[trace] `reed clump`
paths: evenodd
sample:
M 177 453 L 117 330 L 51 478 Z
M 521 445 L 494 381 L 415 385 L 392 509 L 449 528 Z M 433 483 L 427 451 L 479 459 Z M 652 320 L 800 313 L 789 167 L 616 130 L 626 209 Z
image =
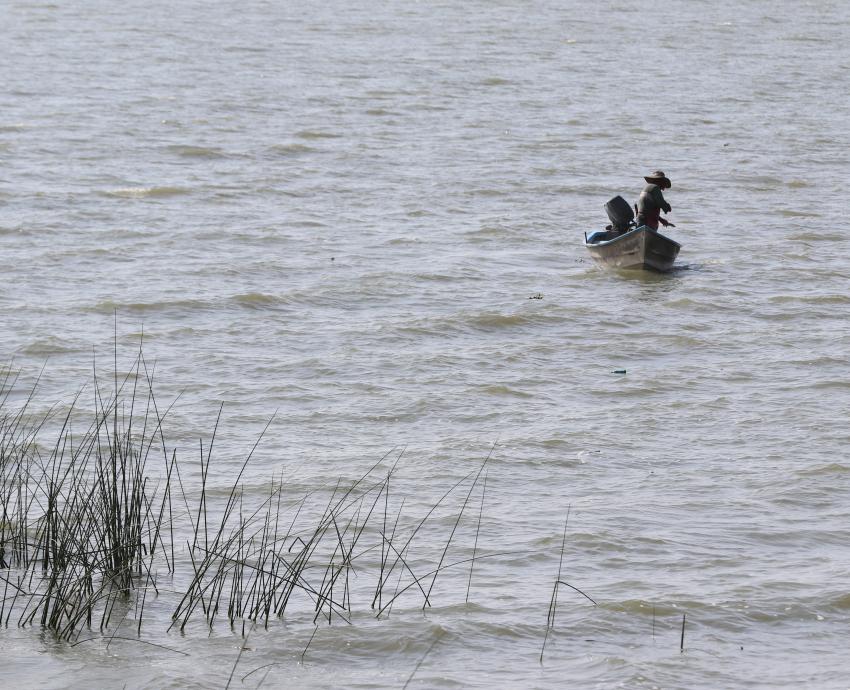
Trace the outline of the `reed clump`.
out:
M 129 597 L 142 578 L 155 588 L 150 565 L 159 553 L 165 554 L 170 533 L 170 488 L 167 479 L 162 486 L 150 486 L 146 467 L 159 431 L 151 386 L 143 397 L 136 384 L 145 379 L 144 360 L 138 357 L 135 367 L 106 399 L 96 376 L 93 388 L 93 413 L 83 433 L 75 434 L 72 422 L 79 418 L 79 394 L 61 417 L 50 411 L 33 423 L 29 410 L 30 399 L 15 412 L 0 415 L 0 551 L 4 594 L 0 616 L 7 627 L 14 612 L 21 627 L 37 623 L 65 639 L 72 639 L 82 627 L 108 628 L 115 604 Z M 3 381 L 0 412 L 5 412 L 14 380 Z M 56 441 L 46 446 L 39 438 L 51 427 L 56 430 Z M 165 568 L 173 565 L 164 555 Z
M 225 491 L 210 491 L 210 471 L 218 419 L 206 448 L 201 442 L 199 459 L 179 460 L 177 451 L 169 448 L 162 428 L 169 411 L 161 411 L 154 395 L 153 375 L 140 351 L 123 379 L 113 375 L 107 392 L 97 376 L 61 414 L 55 409 L 39 415 L 31 411 L 32 396 L 15 408 L 9 401 L 18 379 L 8 373 L 0 384 L 0 625 L 39 626 L 64 640 L 77 641 L 84 630 L 113 635 L 130 621 L 140 635 L 148 596 L 171 599 L 171 628 L 183 631 L 196 624 L 211 629 L 220 621 L 240 633 L 291 614 L 314 624 L 350 623 L 359 613 L 387 617 L 401 600 L 426 608 L 433 604 L 438 578 L 448 571 L 459 573 L 468 600 L 475 561 L 497 555 L 477 552 L 486 485 L 481 479 L 490 455 L 417 517 L 405 509 L 405 497 L 396 494 L 396 473 L 401 453 L 381 459 L 360 476 L 320 487 L 304 496 L 290 497 L 284 475 L 274 477 L 261 493 L 244 479 L 256 444 Z M 169 574 L 169 589 L 158 586 L 163 573 Z

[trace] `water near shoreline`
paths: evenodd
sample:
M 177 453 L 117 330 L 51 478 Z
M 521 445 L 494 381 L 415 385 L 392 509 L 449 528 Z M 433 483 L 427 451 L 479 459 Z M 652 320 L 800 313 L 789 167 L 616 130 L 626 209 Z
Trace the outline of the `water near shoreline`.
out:
M 649 9 L 639 3 L 475 2 L 293 5 L 251 0 L 236 10 L 221 3 L 41 3 L 17 0 L 2 6 L 5 99 L 0 118 L 0 358 L 20 374 L 8 404 L 20 405 L 41 375 L 31 414 L 66 408 L 80 389 L 82 409 L 94 408 L 92 368 L 109 389 L 115 353 L 121 373 L 131 370 L 141 340 L 160 405 L 176 400 L 163 431 L 187 463 L 187 492 L 198 490 L 191 459 L 224 406 L 208 483 L 221 499 L 268 421 L 274 417 L 243 477 L 246 504 L 264 501 L 271 478 L 285 473 L 290 500 L 357 478 L 389 452 L 381 473 L 398 457 L 398 495 L 414 520 L 491 453 L 478 549 L 503 554 L 477 563 L 468 604 L 465 573 L 438 581 L 430 610 L 412 596 L 381 621 L 359 604 L 352 623 L 314 629 L 311 616 L 293 616 L 250 633 L 233 682 L 280 686 L 382 688 L 417 687 L 577 687 L 847 687 L 850 464 L 847 460 L 850 346 L 845 188 L 850 140 L 848 9 L 842 2 L 690 3 Z M 17 687 L 222 687 L 243 642 L 227 625 L 184 635 L 167 632 L 180 573 L 160 597 L 148 598 L 141 639 L 66 644 L 33 627 L 0 630 L 6 678 Z M 673 237 L 683 245 L 679 269 L 667 276 L 605 274 L 593 266 L 581 245 L 582 233 L 605 225 L 603 204 L 617 193 L 635 199 L 644 173 L 660 167 L 672 178 Z M 562 578 L 597 601 L 563 589 L 542 666 L 539 660 L 568 507 Z M 418 543 L 423 562 L 438 561 L 464 492 Z M 458 528 L 459 558 L 473 543 L 477 514 L 471 507 Z M 679 651 L 682 613 L 687 616 L 684 654 Z M 115 638 L 136 637 L 127 623 Z

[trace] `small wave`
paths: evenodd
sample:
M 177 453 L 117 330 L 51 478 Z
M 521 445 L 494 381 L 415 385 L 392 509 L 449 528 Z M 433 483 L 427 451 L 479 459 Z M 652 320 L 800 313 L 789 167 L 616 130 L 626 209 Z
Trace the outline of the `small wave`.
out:
M 804 188 L 812 187 L 813 185 L 809 182 L 805 180 L 794 179 L 789 181 L 786 183 L 788 187 L 793 189 Z
M 0 125 L 0 133 L 7 133 L 20 132 L 26 130 L 28 127 L 28 125 L 24 123 L 9 123 L 11 124 Z
M 171 145 L 166 147 L 166 150 L 181 157 L 192 158 L 214 159 L 223 158 L 228 155 L 221 150 L 222 149 L 191 145 Z
M 453 109 L 449 107 L 427 102 L 419 102 L 407 107 L 407 110 L 415 112 L 447 112 Z
M 481 84 L 485 86 L 496 86 L 509 85 L 513 83 L 511 80 L 503 78 L 497 77 L 491 77 L 483 80 Z
M 511 235 L 511 229 L 505 226 L 489 225 L 483 225 L 476 229 L 470 230 L 463 233 L 464 237 L 473 242 L 478 242 L 501 238 Z
M 399 327 L 398 332 L 404 334 L 428 334 L 467 331 L 471 329 L 491 332 L 508 330 L 530 325 L 534 323 L 543 323 L 555 321 L 560 321 L 560 317 L 545 316 L 533 311 L 529 314 L 505 314 L 493 312 L 489 312 L 470 314 L 459 314 L 448 317 L 438 318 L 427 318 L 417 319 L 408 324 Z
M 850 381 L 833 380 L 831 381 L 824 381 L 815 383 L 795 389 L 796 390 L 812 390 L 816 391 L 835 390 L 843 390 L 850 389 Z
M 668 616 L 681 615 L 682 609 L 673 604 L 655 603 L 649 601 L 636 599 L 630 599 L 617 602 L 610 602 L 603 604 L 603 608 L 617 612 L 649 616 L 664 617 Z
M 306 154 L 319 152 L 319 149 L 303 144 L 297 143 L 289 143 L 285 144 L 275 144 L 268 148 L 269 153 L 276 156 L 287 157 L 297 156 Z
M 568 448 L 572 446 L 566 439 L 557 437 L 555 438 L 550 438 L 532 439 L 531 443 L 540 447 L 550 449 Z M 563 462 L 563 457 L 560 462 Z
M 850 466 L 839 463 L 830 463 L 828 464 L 797 471 L 796 473 L 800 476 L 818 476 L 841 475 L 850 473 Z
M 149 187 L 128 187 L 109 190 L 102 192 L 103 196 L 119 198 L 163 198 L 190 194 L 191 190 L 185 188 L 173 186 L 151 186 Z
M 494 385 L 488 385 L 480 388 L 481 392 L 489 395 L 510 397 L 529 398 L 533 398 L 534 396 L 526 392 L 515 389 L 503 384 L 498 384 Z
M 499 197 L 508 195 L 506 191 L 502 189 L 486 188 L 471 189 L 465 193 L 466 196 Z
M 485 313 L 473 317 L 467 321 L 468 324 L 475 327 L 485 329 L 506 329 L 529 324 L 529 318 L 523 314 L 513 314 L 509 315 L 494 313 Z
M 681 298 L 669 300 L 665 305 L 670 308 L 683 308 L 698 307 L 702 306 L 699 302 L 690 298 L 686 297 L 681 297 Z
M 449 283 L 457 280 L 457 276 L 452 274 L 444 273 L 418 273 L 413 275 L 413 278 L 418 281 L 427 281 L 443 283 Z
M 271 305 L 279 304 L 284 301 L 278 296 L 265 293 L 252 292 L 250 293 L 237 294 L 231 297 L 232 301 L 239 305 L 256 308 Z
M 362 95 L 367 99 L 394 99 L 397 97 L 405 97 L 414 95 L 415 91 L 405 90 L 382 90 L 371 90 L 367 91 Z
M 303 139 L 312 140 L 329 139 L 342 138 L 342 135 L 336 133 L 323 131 L 311 130 L 301 130 L 294 135 Z
M 792 209 L 780 209 L 779 214 L 784 217 L 795 218 L 799 218 L 822 217 L 821 214 L 815 212 L 809 211 L 800 211 Z
M 805 43 L 813 43 L 817 44 L 824 43 L 823 39 L 815 36 L 805 35 L 795 35 L 787 38 L 788 42 Z
M 120 313 L 127 312 L 140 312 L 163 311 L 175 309 L 189 311 L 193 310 L 206 309 L 210 307 L 208 303 L 200 300 L 186 299 L 181 300 L 168 300 L 149 302 L 131 302 L 123 303 L 110 300 L 101 301 L 89 309 L 94 312 L 112 314 L 116 311 Z
M 845 594 L 833 599 L 830 603 L 832 608 L 843 610 L 850 610 L 850 594 Z
M 776 304 L 794 303 L 798 303 L 814 305 L 825 304 L 836 304 L 838 305 L 850 303 L 850 296 L 841 294 L 828 294 L 826 295 L 808 295 L 804 296 L 790 295 L 783 295 L 772 297 L 769 301 Z
M 253 46 L 245 45 L 238 45 L 236 46 L 229 46 L 222 49 L 227 53 L 249 53 L 264 54 L 269 52 L 266 47 L 254 45 Z
M 844 241 L 847 236 L 839 233 L 804 232 L 788 236 L 788 239 L 792 241 L 806 241 L 829 242 Z
M 45 339 L 33 341 L 27 345 L 21 350 L 23 354 L 35 356 L 42 356 L 61 353 L 75 352 L 79 349 L 54 337 L 50 337 Z
M 739 175 L 735 177 L 735 182 L 749 190 L 764 191 L 773 191 L 778 187 L 784 185 L 784 181 L 779 178 L 766 175 Z

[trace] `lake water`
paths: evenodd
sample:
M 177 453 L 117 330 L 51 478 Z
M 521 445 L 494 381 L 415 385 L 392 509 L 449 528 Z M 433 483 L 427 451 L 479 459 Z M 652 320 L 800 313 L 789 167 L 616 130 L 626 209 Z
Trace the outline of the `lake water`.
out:
M 626 688 L 848 688 L 850 628 L 850 428 L 850 311 L 846 184 L 850 176 L 850 5 L 836 1 L 572 2 L 568 1 L 274 2 L 6 1 L 0 10 L 3 95 L 0 117 L 0 358 L 20 372 L 9 405 L 18 405 L 42 373 L 31 411 L 65 410 L 79 390 L 89 396 L 94 365 L 109 385 L 115 355 L 122 374 L 131 368 L 141 339 L 163 407 L 179 396 L 164 430 L 190 470 L 200 437 L 208 440 L 224 403 L 208 483 L 224 495 L 269 419 L 271 423 L 244 475 L 245 503 L 261 501 L 274 474 L 291 478 L 293 499 L 360 476 L 385 456 L 379 475 L 399 459 L 392 496 L 418 517 L 488 457 L 485 501 L 478 483 L 455 536 L 460 561 L 476 541 L 480 561 L 469 584 L 466 564 L 436 582 L 430 609 L 412 594 L 381 619 L 357 601 L 353 620 L 314 627 L 311 615 L 293 615 L 243 637 L 226 626 L 168 633 L 174 602 L 165 591 L 149 602 L 140 637 L 128 622 L 108 645 L 95 628 L 74 647 L 35 627 L 0 629 L 4 684 L 16 687 L 223 687 L 234 670 L 231 687 Z M 582 236 L 607 224 L 602 205 L 617 193 L 634 202 L 648 173 L 660 167 L 672 178 L 670 235 L 684 246 L 671 275 L 608 274 L 591 264 Z M 436 567 L 468 488 L 451 493 L 435 527 L 419 537 L 417 556 Z M 568 510 L 561 579 L 586 594 L 559 587 L 556 621 L 543 644 Z

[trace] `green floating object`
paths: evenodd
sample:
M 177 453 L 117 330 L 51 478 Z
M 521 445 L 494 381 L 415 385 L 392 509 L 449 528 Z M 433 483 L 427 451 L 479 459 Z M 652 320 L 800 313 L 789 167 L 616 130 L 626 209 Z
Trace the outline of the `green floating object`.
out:
M 625 374 L 628 372 L 624 369 L 617 369 L 619 370 L 615 370 L 611 373 L 620 374 Z

